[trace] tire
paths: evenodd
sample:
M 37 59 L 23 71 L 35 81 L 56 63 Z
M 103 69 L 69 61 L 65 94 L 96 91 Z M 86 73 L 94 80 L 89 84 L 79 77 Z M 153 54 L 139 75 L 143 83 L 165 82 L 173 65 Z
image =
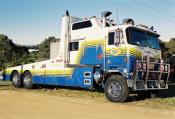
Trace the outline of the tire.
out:
M 14 87 L 18 88 L 22 87 L 22 81 L 18 72 L 19 71 L 14 71 L 11 76 L 12 83 Z
M 32 76 L 30 72 L 28 71 L 26 71 L 23 75 L 23 87 L 27 89 L 32 89 L 33 87 Z
M 114 76 L 110 76 L 107 80 L 105 84 L 104 90 L 105 96 L 106 94 L 107 99 L 113 102 L 122 102 L 126 101 L 127 97 L 128 99 L 129 93 L 129 88 L 128 88 L 126 80 L 125 81 L 124 77 L 117 75 L 112 75 Z

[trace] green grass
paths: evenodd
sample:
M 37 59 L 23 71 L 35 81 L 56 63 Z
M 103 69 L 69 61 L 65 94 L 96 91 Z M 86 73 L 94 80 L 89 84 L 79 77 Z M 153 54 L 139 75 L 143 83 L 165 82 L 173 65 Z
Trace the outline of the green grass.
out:
M 10 81 L 0 81 L 0 91 L 3 90 L 9 90 L 15 88 L 12 86 L 12 82 Z
M 104 93 L 100 92 L 96 92 L 88 91 L 80 89 L 67 89 L 59 88 L 56 88 L 52 89 L 43 89 L 35 90 L 36 92 L 40 91 L 38 92 L 46 93 L 52 95 L 56 95 L 70 97 L 74 97 L 89 98 L 94 98 L 92 99 L 96 98 L 95 99 L 99 98 L 97 99 L 102 99 L 102 96 L 104 99 Z
M 10 84 L 12 84 L 11 81 L 0 81 L 0 86 L 12 85 Z
M 172 98 L 160 98 L 148 99 L 136 101 L 131 102 L 127 103 L 126 104 L 126 105 L 137 106 L 145 108 L 161 109 L 171 109 L 175 110 L 175 97 L 170 97 Z
M 173 106 L 175 106 L 175 97 L 172 97 L 170 98 L 161 99 L 160 101 L 161 103 Z

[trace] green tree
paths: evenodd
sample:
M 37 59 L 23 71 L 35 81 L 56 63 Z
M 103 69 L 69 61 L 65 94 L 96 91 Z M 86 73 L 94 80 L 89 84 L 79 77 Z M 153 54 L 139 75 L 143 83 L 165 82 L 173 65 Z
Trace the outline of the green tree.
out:
M 5 69 L 7 67 L 8 67 L 24 64 L 34 62 L 38 59 L 38 54 L 37 52 L 33 53 L 29 53 L 28 48 L 28 47 L 15 44 L 12 40 L 7 37 L 6 35 L 0 34 L 0 70 Z
M 169 62 L 170 58 L 171 58 L 172 54 L 175 54 L 175 38 L 171 38 L 169 42 L 165 42 L 161 41 L 160 44 L 161 49 L 162 53 L 162 58 L 163 56 L 164 61 Z
M 39 56 L 40 60 L 45 59 L 49 59 L 50 57 L 50 43 L 53 42 L 59 41 L 59 38 L 51 37 L 46 38 L 40 45 L 39 43 Z
M 0 34 L 0 69 L 4 69 L 9 63 L 11 61 L 12 57 L 10 57 L 12 48 L 10 45 L 12 42 L 12 40 L 11 40 L 6 36 L 2 34 Z

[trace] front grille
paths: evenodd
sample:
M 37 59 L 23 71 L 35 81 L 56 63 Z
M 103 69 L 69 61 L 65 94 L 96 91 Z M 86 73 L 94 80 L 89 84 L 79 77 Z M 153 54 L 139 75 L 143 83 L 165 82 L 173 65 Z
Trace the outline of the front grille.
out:
M 149 62 L 156 62 L 160 59 L 154 57 L 144 56 L 142 57 L 142 61 L 146 61 L 149 60 Z M 148 60 L 148 58 L 149 58 L 149 59 Z
M 157 62 L 159 60 L 157 58 L 151 57 L 149 58 L 150 62 Z

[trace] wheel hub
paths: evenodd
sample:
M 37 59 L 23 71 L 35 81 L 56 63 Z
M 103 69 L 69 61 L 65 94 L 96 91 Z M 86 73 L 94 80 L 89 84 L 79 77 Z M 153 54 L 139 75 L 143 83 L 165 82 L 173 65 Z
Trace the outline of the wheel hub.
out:
M 115 83 L 111 83 L 111 84 L 108 91 L 111 96 L 115 97 L 119 97 L 121 94 L 122 89 L 121 85 L 117 82 L 113 82 Z
M 27 76 L 24 77 L 24 82 L 27 84 L 31 83 L 31 77 L 27 75 Z
M 18 84 L 20 80 L 19 79 L 18 75 L 15 75 L 13 78 L 13 82 L 16 84 Z

